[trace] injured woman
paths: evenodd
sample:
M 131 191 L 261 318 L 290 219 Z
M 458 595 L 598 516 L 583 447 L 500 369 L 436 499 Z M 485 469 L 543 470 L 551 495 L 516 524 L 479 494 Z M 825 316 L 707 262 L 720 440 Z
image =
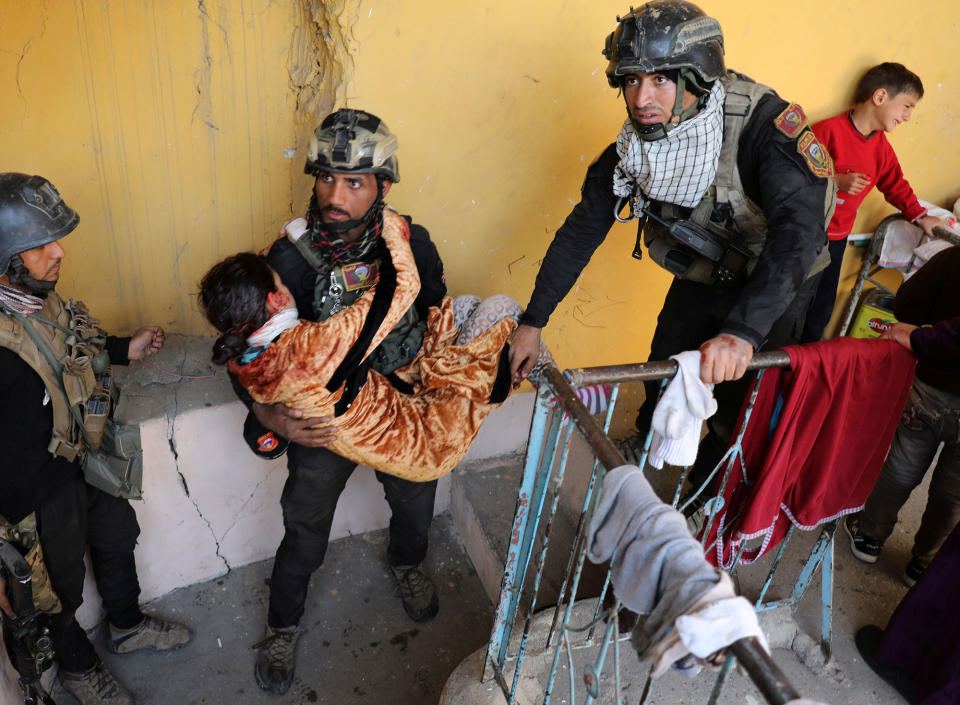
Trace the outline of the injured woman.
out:
M 369 366 L 370 355 L 405 314 L 420 290 L 420 281 L 410 247 L 408 222 L 391 210 L 385 208 L 379 281 L 352 305 L 319 322 L 301 321 L 291 293 L 261 255 L 241 252 L 215 265 L 202 279 L 198 298 L 208 320 L 222 334 L 214 344 L 213 362 L 227 365 L 255 401 L 266 404 L 280 403 L 301 410 L 306 417 L 332 417 L 337 434 L 329 449 L 351 460 L 412 481 L 429 481 L 450 472 L 465 455 L 487 415 L 507 398 L 511 384 L 507 342 L 522 308 L 507 296 L 495 296 L 481 302 L 475 297 L 444 298 L 439 306 L 431 308 L 421 350 L 410 364 L 394 372 L 406 388 L 403 392 Z M 538 368 L 554 363 L 545 346 L 541 345 Z

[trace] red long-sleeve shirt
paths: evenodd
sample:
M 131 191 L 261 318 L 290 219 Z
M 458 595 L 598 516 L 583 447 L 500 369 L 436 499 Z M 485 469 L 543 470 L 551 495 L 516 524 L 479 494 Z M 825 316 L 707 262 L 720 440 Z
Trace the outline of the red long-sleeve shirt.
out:
M 813 124 L 813 131 L 832 156 L 837 174 L 864 173 L 869 180 L 869 185 L 855 196 L 840 190 L 837 195 L 837 207 L 828 229 L 829 240 L 840 240 L 850 234 L 860 205 L 873 186 L 877 187 L 889 203 L 902 212 L 908 220 L 913 221 L 926 214 L 926 210 L 919 202 L 913 190 L 905 178 L 895 153 L 883 132 L 875 131 L 864 137 L 853 123 L 849 112 Z

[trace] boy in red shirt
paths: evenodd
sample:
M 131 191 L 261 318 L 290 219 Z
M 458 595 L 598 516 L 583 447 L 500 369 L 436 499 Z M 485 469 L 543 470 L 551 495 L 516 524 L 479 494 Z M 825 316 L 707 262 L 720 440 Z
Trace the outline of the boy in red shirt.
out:
M 838 188 L 836 211 L 828 228 L 829 247 L 831 263 L 823 273 L 817 293 L 809 309 L 801 342 L 819 341 L 833 312 L 846 239 L 852 229 L 859 206 L 874 184 L 889 203 L 901 211 L 904 217 L 920 227 L 930 236 L 934 226 L 948 226 L 941 219 L 928 215 L 903 175 L 898 159 L 883 133 L 910 119 L 912 111 L 925 92 L 920 78 L 899 63 L 886 62 L 869 69 L 857 85 L 852 110 L 814 124 L 812 130 L 833 157 Z

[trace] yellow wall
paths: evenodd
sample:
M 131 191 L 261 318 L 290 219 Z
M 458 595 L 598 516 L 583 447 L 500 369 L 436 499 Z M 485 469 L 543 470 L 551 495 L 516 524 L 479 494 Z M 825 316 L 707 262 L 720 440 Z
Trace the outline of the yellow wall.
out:
M 388 1 L 362 5 L 355 29 L 355 78 L 349 83 L 350 104 L 380 112 L 400 136 L 403 182 L 391 194 L 392 201 L 430 227 L 446 261 L 453 291 L 509 292 L 525 305 L 544 249 L 578 197 L 585 167 L 614 138 L 625 115 L 623 105 L 604 80 L 603 40 L 629 3 L 470 3 Z M 700 4 L 719 19 L 725 31 L 728 65 L 776 88 L 784 98 L 800 102 L 814 120 L 845 110 L 857 78 L 867 67 L 884 60 L 902 61 L 923 77 L 928 91 L 911 122 L 890 137 L 915 188 L 925 199 L 944 204 L 960 195 L 960 125 L 952 118 L 960 106 L 960 67 L 942 58 L 951 55 L 956 26 L 930 32 L 931 17 L 956 18 L 953 2 L 926 2 L 922 13 L 904 13 L 902 3 L 885 0 L 871 4 L 869 17 L 861 6 L 841 8 L 823 0 L 793 5 L 742 0 Z M 544 335 L 563 366 L 614 363 L 644 359 L 669 277 L 650 262 L 630 259 L 636 227 L 617 225 L 547 327 Z M 868 230 L 893 209 L 871 196 L 857 227 Z
M 379 114 L 399 136 L 401 180 L 389 200 L 429 228 L 445 260 L 451 292 L 510 293 L 526 304 L 540 258 L 577 197 L 586 166 L 615 136 L 624 115 L 622 103 L 605 83 L 600 48 L 628 3 L 485 2 L 463 3 L 435 0 L 343 1 L 339 4 L 226 0 L 205 3 L 57 0 L 39 4 L 0 0 L 0 89 L 5 107 L 0 117 L 1 168 L 47 174 L 81 215 L 82 225 L 69 239 L 64 291 L 81 295 L 113 328 L 127 329 L 143 318 L 186 332 L 206 331 L 190 298 L 199 275 L 220 255 L 266 244 L 284 218 L 301 213 L 310 181 L 301 174 L 305 125 L 336 99 Z M 960 126 L 956 121 L 960 66 L 953 61 L 956 15 L 952 1 L 929 0 L 917 14 L 890 0 L 845 8 L 824 0 L 793 4 L 724 0 L 702 5 L 724 24 L 728 63 L 803 105 L 814 120 L 844 110 L 859 73 L 879 60 L 900 60 L 922 76 L 928 90 L 912 121 L 890 136 L 909 178 L 922 197 L 946 206 L 960 193 Z M 551 323 L 545 336 L 564 367 L 643 359 L 669 277 L 650 262 L 630 259 L 636 228 L 617 225 Z M 890 208 L 874 196 L 866 202 L 856 230 L 870 230 Z M 311 103 L 295 85 L 312 82 L 324 99 Z M 317 38 L 331 36 L 326 56 Z
M 207 332 L 192 298 L 199 278 L 215 260 L 238 250 L 263 247 L 290 211 L 293 162 L 283 151 L 296 145 L 294 111 L 299 96 L 291 78 L 305 73 L 294 65 L 303 52 L 291 41 L 294 26 L 306 24 L 295 4 L 258 2 L 205 3 L 85 0 L 32 3 L 2 0 L 0 11 L 0 87 L 3 109 L 0 113 L 0 151 L 3 170 L 37 173 L 49 178 L 80 216 L 80 227 L 62 242 L 67 252 L 60 290 L 81 298 L 114 330 L 129 330 L 142 321 L 157 322 L 176 332 Z

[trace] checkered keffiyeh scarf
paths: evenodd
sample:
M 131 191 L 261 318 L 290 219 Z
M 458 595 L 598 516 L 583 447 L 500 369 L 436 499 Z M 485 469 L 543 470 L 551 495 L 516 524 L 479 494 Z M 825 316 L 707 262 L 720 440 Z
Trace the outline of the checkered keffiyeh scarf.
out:
M 624 198 L 632 195 L 636 186 L 647 198 L 691 208 L 699 203 L 716 176 L 723 137 L 724 119 L 723 110 L 725 91 L 719 80 L 713 86 L 705 107 L 693 117 L 680 123 L 663 138 L 653 141 L 642 140 L 636 133 L 633 123 L 628 117 L 617 138 L 617 151 L 620 161 L 614 171 L 613 193 Z

